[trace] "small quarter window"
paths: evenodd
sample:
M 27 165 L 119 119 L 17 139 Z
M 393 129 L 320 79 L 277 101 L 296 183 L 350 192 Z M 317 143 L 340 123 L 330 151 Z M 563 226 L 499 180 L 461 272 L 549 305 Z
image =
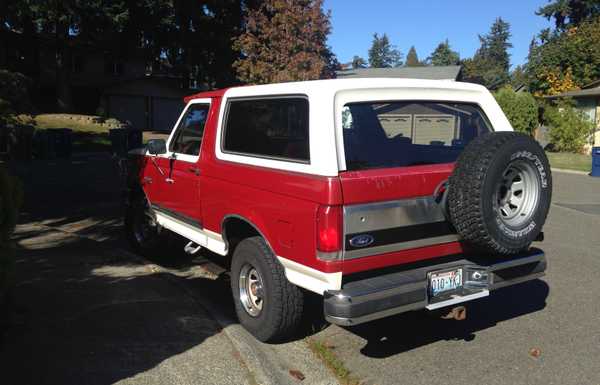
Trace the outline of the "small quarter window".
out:
M 170 152 L 196 156 L 199 154 L 205 125 L 207 118 L 209 109 L 209 105 L 205 104 L 194 104 L 189 107 L 177 128 L 169 147 Z
M 245 100 L 234 100 L 229 102 L 227 116 L 223 138 L 223 152 L 253 155 L 254 156 L 306 162 L 310 161 L 309 152 L 308 102 L 306 98 L 298 97 L 285 97 Z

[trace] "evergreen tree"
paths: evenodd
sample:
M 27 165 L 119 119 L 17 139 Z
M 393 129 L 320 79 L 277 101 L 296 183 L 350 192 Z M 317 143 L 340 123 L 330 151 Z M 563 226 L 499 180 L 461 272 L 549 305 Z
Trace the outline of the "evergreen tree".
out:
M 501 18 L 497 18 L 492 25 L 488 34 L 479 36 L 481 46 L 477 51 L 472 59 L 463 61 L 465 80 L 473 82 L 480 83 L 491 89 L 498 89 L 509 81 L 510 56 L 507 50 L 513 46 L 509 41 L 511 35 L 509 23 L 505 22 Z
M 436 48 L 428 59 L 432 65 L 437 66 L 442 66 L 455 65 L 459 64 L 460 60 L 459 54 L 455 51 L 451 50 L 448 40 L 447 39 L 443 42 L 439 43 Z
M 239 80 L 249 83 L 265 83 L 315 79 L 333 77 L 338 66 L 337 60 L 327 45 L 327 37 L 331 31 L 330 14 L 322 11 L 323 0 L 266 0 L 247 10 L 244 32 L 234 40 L 234 47 L 240 51 L 242 57 L 234 63 Z
M 396 47 L 390 44 L 388 36 L 384 33 L 381 37 L 376 33 L 373 36 L 372 45 L 368 52 L 369 56 L 369 65 L 373 68 L 383 68 L 396 67 L 402 65 L 402 54 L 396 48 Z

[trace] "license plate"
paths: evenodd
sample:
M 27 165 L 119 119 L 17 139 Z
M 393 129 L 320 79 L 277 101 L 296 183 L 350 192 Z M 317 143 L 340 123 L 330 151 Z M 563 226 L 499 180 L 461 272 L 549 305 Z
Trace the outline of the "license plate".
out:
M 437 272 L 430 273 L 429 278 L 429 284 L 430 292 L 432 296 L 436 296 L 449 291 L 455 291 L 463 286 L 463 278 L 462 280 L 463 273 L 462 268 L 452 270 Z

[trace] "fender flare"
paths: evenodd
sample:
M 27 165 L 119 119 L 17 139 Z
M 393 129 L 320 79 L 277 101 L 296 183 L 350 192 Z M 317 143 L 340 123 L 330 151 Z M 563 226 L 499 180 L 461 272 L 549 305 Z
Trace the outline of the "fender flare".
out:
M 226 224 L 228 220 L 233 219 L 237 219 L 243 221 L 251 227 L 262 237 L 273 254 L 277 257 L 277 255 L 271 244 L 269 240 L 265 235 L 259 228 L 258 226 L 248 219 L 241 215 L 237 214 L 228 214 L 223 217 L 221 224 L 221 235 L 226 245 L 226 249 L 229 250 L 229 242 L 226 231 Z

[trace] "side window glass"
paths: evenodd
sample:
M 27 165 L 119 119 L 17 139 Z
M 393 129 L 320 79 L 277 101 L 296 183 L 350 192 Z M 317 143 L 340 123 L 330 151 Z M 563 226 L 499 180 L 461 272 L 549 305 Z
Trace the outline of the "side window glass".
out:
M 281 98 L 274 98 L 243 100 L 236 100 L 229 102 L 227 117 L 223 139 L 223 150 L 227 152 L 251 155 L 261 157 L 306 162 L 310 161 L 309 146 L 308 99 L 300 97 L 283 97 Z
M 209 109 L 209 105 L 205 104 L 194 104 L 189 107 L 179 124 L 169 146 L 171 152 L 195 156 L 199 155 L 205 125 L 207 118 Z

